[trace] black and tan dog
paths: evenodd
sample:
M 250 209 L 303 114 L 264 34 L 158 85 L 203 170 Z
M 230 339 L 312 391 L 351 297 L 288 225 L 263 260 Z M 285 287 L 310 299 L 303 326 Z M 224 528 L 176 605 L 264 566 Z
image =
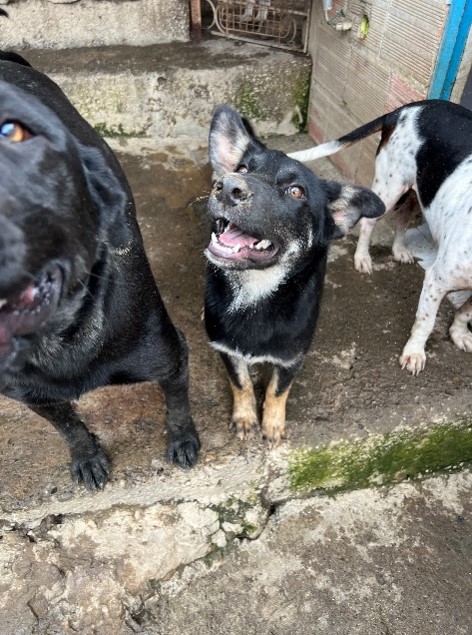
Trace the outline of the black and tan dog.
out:
M 384 213 L 384 204 L 368 189 L 321 180 L 300 163 L 277 151 L 268 149 L 255 136 L 236 111 L 228 106 L 219 106 L 214 113 L 209 140 L 209 153 L 215 181 L 209 200 L 209 210 L 213 223 L 211 240 L 205 252 L 209 261 L 205 309 L 206 329 L 212 345 L 220 354 L 228 372 L 234 399 L 232 425 L 242 439 L 259 429 L 256 401 L 248 367 L 259 362 L 273 365 L 273 373 L 266 392 L 262 422 L 262 435 L 273 446 L 285 436 L 285 406 L 291 383 L 309 348 L 315 328 L 322 291 L 329 241 L 341 236 L 363 216 L 374 218 Z
M 92 489 L 103 487 L 108 478 L 109 463 L 96 438 L 90 434 L 69 401 L 99 386 L 153 380 L 159 381 L 165 395 L 167 407 L 168 458 L 186 468 L 194 464 L 200 444 L 189 410 L 187 352 L 184 338 L 171 322 L 159 294 L 146 257 L 136 218 L 132 194 L 123 172 L 110 148 L 77 112 L 56 84 L 13 53 L 0 54 L 0 392 L 24 403 L 51 422 L 70 445 L 72 478 Z

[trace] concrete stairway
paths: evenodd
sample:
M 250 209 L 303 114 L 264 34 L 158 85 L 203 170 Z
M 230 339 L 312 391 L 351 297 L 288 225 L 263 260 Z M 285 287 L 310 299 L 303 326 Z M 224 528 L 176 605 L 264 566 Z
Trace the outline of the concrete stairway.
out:
M 30 50 L 25 55 L 32 64 L 48 74 L 59 84 L 86 119 L 105 137 L 146 137 L 160 140 L 185 136 L 206 140 L 212 109 L 220 103 L 231 103 L 253 122 L 261 134 L 293 134 L 305 125 L 311 65 L 310 57 L 270 49 L 260 46 L 214 38 L 197 44 L 189 43 L 161 44 L 143 47 L 128 47 L 116 46 L 67 50 Z

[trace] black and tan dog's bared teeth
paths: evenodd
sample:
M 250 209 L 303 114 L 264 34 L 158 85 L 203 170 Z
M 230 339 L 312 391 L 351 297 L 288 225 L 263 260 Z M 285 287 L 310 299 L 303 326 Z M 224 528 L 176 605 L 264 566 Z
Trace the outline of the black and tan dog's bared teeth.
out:
M 215 222 L 214 229 L 211 234 L 211 240 L 208 246 L 208 251 L 212 256 L 224 258 L 232 260 L 244 259 L 259 260 L 265 260 L 276 254 L 276 247 L 269 239 L 256 237 L 251 235 L 230 221 L 219 217 Z
M 104 385 L 156 380 L 163 389 L 167 406 L 168 459 L 186 468 L 196 462 L 200 444 L 189 410 L 187 349 L 184 337 L 171 322 L 153 278 L 136 219 L 133 198 L 125 176 L 111 149 L 80 115 L 55 83 L 32 67 L 18 54 L 0 52 L 0 392 L 24 403 L 51 422 L 70 446 L 72 478 L 92 489 L 103 488 L 109 477 L 109 462 L 96 437 L 90 433 L 70 402 L 85 392 Z
M 228 373 L 233 396 L 231 426 L 242 439 L 260 432 L 270 445 L 276 445 L 286 436 L 285 407 L 291 384 L 310 346 L 315 328 L 322 291 L 329 241 L 340 236 L 362 216 L 376 217 L 384 213 L 384 206 L 378 197 L 366 189 L 321 180 L 301 164 L 282 153 L 266 148 L 255 136 L 247 123 L 230 106 L 220 106 L 215 111 L 210 129 L 209 150 L 215 183 L 207 206 L 213 222 L 210 240 L 205 253 L 209 261 L 205 303 L 205 325 L 211 344 L 220 354 Z M 274 369 L 266 391 L 261 425 L 249 368 L 255 363 L 269 363 Z

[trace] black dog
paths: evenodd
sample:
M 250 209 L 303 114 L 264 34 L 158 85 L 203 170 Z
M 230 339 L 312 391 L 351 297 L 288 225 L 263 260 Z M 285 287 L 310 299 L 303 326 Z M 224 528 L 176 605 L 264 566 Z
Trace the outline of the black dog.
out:
M 96 438 L 89 433 L 70 402 L 85 392 L 104 385 L 157 380 L 164 391 L 167 407 L 168 458 L 186 468 L 196 461 L 200 442 L 189 412 L 187 350 L 184 338 L 171 322 L 159 294 L 146 257 L 136 218 L 132 194 L 120 165 L 108 146 L 77 112 L 54 82 L 34 69 L 17 54 L 0 53 L 0 392 L 24 403 L 51 422 L 70 445 L 72 478 L 91 489 L 102 488 L 108 479 L 109 464 Z
M 214 113 L 209 140 L 210 159 L 216 181 L 209 199 L 209 212 L 213 221 L 212 238 L 205 252 L 209 261 L 205 309 L 205 324 L 211 344 L 220 354 L 228 372 L 234 400 L 232 426 L 242 439 L 259 429 L 255 397 L 249 371 L 250 364 L 267 362 L 273 366 L 273 374 L 266 392 L 262 422 L 262 435 L 272 445 L 278 444 L 285 434 L 285 407 L 291 383 L 310 346 L 316 324 L 330 239 L 340 237 L 362 217 L 379 217 L 386 210 L 381 200 L 368 189 L 320 180 L 306 167 L 281 152 L 268 149 L 255 136 L 236 111 L 227 106 L 219 106 Z

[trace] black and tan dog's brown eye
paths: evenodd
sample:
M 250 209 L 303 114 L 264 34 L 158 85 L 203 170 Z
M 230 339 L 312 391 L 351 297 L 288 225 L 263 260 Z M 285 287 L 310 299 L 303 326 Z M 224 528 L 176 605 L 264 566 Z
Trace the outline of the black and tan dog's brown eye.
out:
M 296 199 L 300 199 L 304 197 L 304 191 L 302 187 L 297 185 L 293 185 L 289 187 L 287 191 L 290 196 Z
M 0 127 L 0 139 L 2 138 L 12 142 L 17 143 L 25 141 L 32 136 L 30 132 L 24 127 L 20 123 L 11 121 L 8 121 L 3 123 Z

